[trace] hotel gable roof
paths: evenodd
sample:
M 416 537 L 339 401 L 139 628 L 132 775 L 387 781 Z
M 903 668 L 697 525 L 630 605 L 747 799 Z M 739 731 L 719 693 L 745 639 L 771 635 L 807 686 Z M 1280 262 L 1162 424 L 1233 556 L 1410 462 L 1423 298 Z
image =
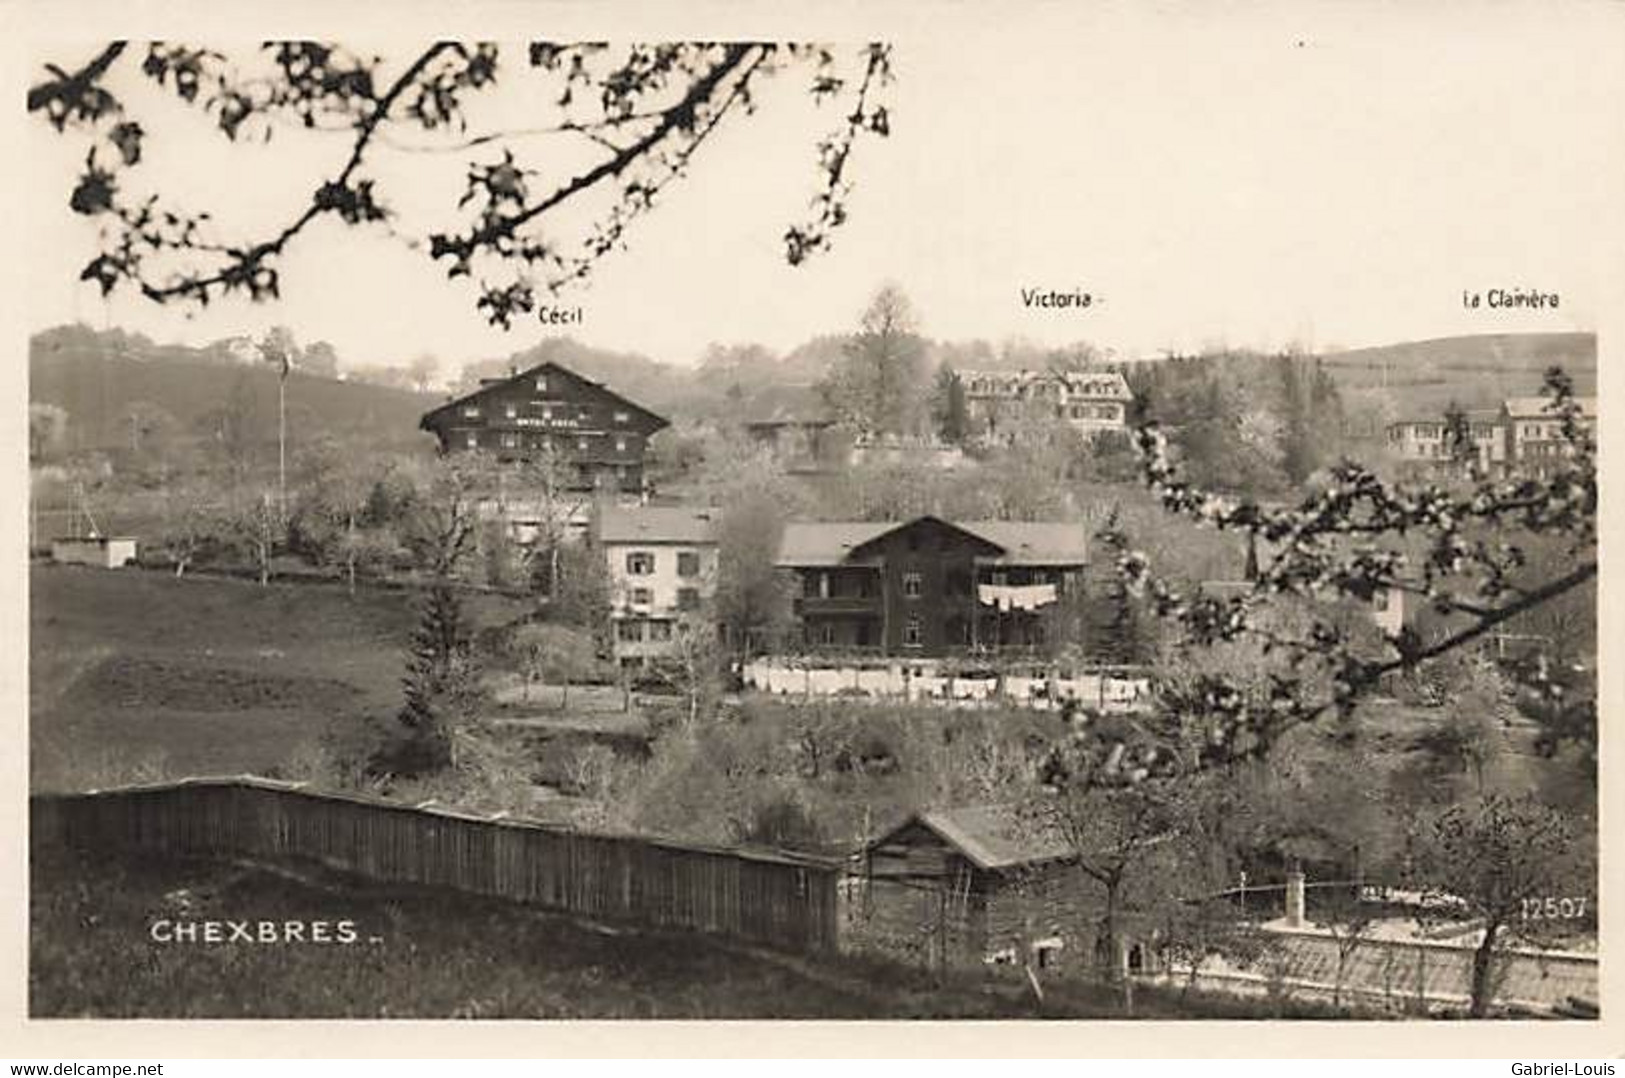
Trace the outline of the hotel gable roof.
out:
M 893 521 L 870 522 L 848 521 L 826 522 L 793 521 L 786 524 L 776 563 L 781 568 L 820 568 L 862 561 L 864 548 L 892 533 L 931 521 L 977 540 L 985 548 L 980 558 L 985 564 L 1004 566 L 1086 565 L 1088 558 L 1087 536 L 1082 525 L 1057 522 L 945 521 L 930 515 L 903 522 Z
M 433 432 L 442 418 L 453 416 L 457 409 L 510 389 L 520 383 L 542 375 L 561 377 L 585 392 L 601 396 L 632 414 L 638 420 L 637 427 L 646 437 L 670 425 L 668 420 L 645 407 L 615 392 L 605 385 L 585 377 L 553 361 L 547 361 L 502 378 L 488 379 L 477 389 L 439 405 L 422 416 L 419 425 L 420 429 Z

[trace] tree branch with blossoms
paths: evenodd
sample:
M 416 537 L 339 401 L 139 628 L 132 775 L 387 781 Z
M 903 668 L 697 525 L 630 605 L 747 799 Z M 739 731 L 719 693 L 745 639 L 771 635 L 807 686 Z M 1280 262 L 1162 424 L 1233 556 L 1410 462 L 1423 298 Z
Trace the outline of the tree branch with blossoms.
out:
M 1402 674 L 1473 643 L 1529 612 L 1596 579 L 1597 488 L 1594 444 L 1567 374 L 1548 370 L 1542 392 L 1561 431 L 1560 451 L 1545 458 L 1543 472 L 1496 478 L 1477 471 L 1465 484 L 1386 482 L 1365 466 L 1347 460 L 1332 469 L 1327 482 L 1294 505 L 1272 506 L 1204 491 L 1183 479 L 1164 435 L 1153 422 L 1135 430 L 1144 481 L 1166 511 L 1205 527 L 1237 533 L 1270 551 L 1242 593 L 1218 596 L 1178 588 L 1159 575 L 1142 554 L 1129 550 L 1116 566 L 1132 589 L 1181 632 L 1184 646 L 1200 648 L 1247 639 L 1286 661 L 1265 686 L 1241 686 L 1220 671 L 1208 671 L 1181 691 L 1163 693 L 1164 706 L 1206 722 L 1211 758 L 1261 755 L 1288 729 L 1335 713 L 1345 717 L 1390 675 Z M 1402 592 L 1418 599 L 1447 621 L 1447 628 L 1428 640 L 1410 626 L 1382 635 L 1378 649 L 1356 640 L 1329 609 L 1345 599 L 1365 605 L 1384 592 Z M 1328 611 L 1293 633 L 1280 633 L 1262 614 L 1285 599 L 1307 600 Z M 1526 549 L 1529 537 L 1562 537 L 1568 559 L 1564 569 L 1532 575 Z M 1570 684 L 1538 675 L 1524 680 L 1525 690 L 1568 698 L 1567 706 L 1594 709 Z
M 282 256 L 318 220 L 383 228 L 444 266 L 449 278 L 479 278 L 476 305 L 493 324 L 510 328 L 514 317 L 587 276 L 599 260 L 624 245 L 629 226 L 651 209 L 668 186 L 688 173 L 700 150 L 727 120 L 754 113 L 760 83 L 793 65 L 812 69 L 809 92 L 815 103 L 845 102 L 840 127 L 818 146 L 818 177 L 809 220 L 785 231 L 785 259 L 793 265 L 829 245 L 831 234 L 847 220 L 850 158 L 861 135 L 888 136 L 890 115 L 880 98 L 892 79 L 890 46 L 876 42 L 860 48 L 856 74 L 846 74 L 834 48 L 813 44 L 759 41 L 634 44 L 532 42 L 517 50 L 486 42 L 437 42 L 425 47 L 398 67 L 333 43 L 270 42 L 259 51 L 270 73 L 249 74 L 219 51 L 154 41 L 140 58 L 139 77 L 201 112 L 228 141 L 269 141 L 283 128 L 347 135 L 351 148 L 337 171 L 313 182 L 309 202 L 284 225 L 258 236 L 224 238 L 212 215 L 130 192 L 154 136 L 107 82 L 134 53 L 129 42 L 113 42 L 76 70 L 53 64 L 28 93 L 28 106 L 60 132 L 86 133 L 91 144 L 69 202 L 73 211 L 103 224 L 101 247 L 80 275 L 108 294 L 128 285 L 153 302 L 204 305 L 232 293 L 263 301 L 280 295 Z M 474 153 L 454 215 L 462 219 L 419 236 L 402 235 L 375 160 L 379 149 Z M 469 132 L 471 102 L 524 78 L 554 121 L 515 129 Z M 572 173 L 556 163 L 560 155 L 520 153 L 521 140 L 548 136 L 575 139 L 598 157 Z M 607 202 L 580 235 L 558 235 L 558 212 L 595 196 Z

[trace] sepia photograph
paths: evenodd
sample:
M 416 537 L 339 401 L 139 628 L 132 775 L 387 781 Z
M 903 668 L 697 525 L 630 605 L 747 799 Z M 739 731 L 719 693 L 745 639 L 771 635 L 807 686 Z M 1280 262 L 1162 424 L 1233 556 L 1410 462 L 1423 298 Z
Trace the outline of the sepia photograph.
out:
M 782 19 L 656 33 L 585 14 L 422 27 L 356 8 L 333 37 L 158 19 L 143 34 L 61 17 L 16 48 L 27 98 L 11 154 L 26 264 L 13 334 L 26 344 L 27 463 L 18 622 L 26 624 L 26 806 L 26 1017 L 32 1020 L 240 1019 L 657 1020 L 1068 1022 L 1337 1023 L 1450 1029 L 1535 1020 L 1593 1029 L 1604 1017 L 1599 678 L 1599 419 L 1621 206 L 1621 8 L 1602 5 L 1100 5 L 927 8 L 831 34 Z

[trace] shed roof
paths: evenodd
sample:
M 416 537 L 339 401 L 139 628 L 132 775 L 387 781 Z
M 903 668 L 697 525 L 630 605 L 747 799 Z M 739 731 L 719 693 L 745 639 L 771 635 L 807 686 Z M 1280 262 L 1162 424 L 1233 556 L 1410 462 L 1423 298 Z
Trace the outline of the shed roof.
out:
M 603 543 L 662 543 L 707 544 L 716 542 L 714 511 L 704 507 L 667 507 L 649 506 L 629 507 L 605 506 L 600 512 L 598 523 L 598 538 Z
M 871 848 L 886 843 L 915 823 L 923 825 L 979 868 L 988 871 L 996 871 L 1063 859 L 1074 855 L 1075 851 L 1062 837 L 1040 820 L 1025 817 L 1012 805 L 983 804 L 933 810 L 916 814 L 871 844 Z

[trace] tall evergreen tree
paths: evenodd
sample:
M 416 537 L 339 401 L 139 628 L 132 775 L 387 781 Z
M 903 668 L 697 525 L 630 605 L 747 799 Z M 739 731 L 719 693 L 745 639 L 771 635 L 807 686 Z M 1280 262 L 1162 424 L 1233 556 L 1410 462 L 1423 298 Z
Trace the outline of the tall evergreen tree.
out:
M 395 763 L 398 770 L 421 773 L 456 765 L 455 739 L 457 730 L 472 716 L 477 695 L 477 672 L 471 637 L 458 596 L 447 580 L 439 580 L 430 588 L 409 646 L 404 684 L 405 701 L 398 717 L 408 736 Z
M 1119 507 L 1114 505 L 1107 519 L 1094 535 L 1106 556 L 1099 560 L 1111 574 L 1100 613 L 1088 637 L 1094 657 L 1106 662 L 1125 665 L 1138 665 L 1150 660 L 1153 648 L 1151 632 L 1142 615 L 1138 600 L 1129 589 L 1127 581 L 1117 568 L 1118 560 L 1132 549 L 1130 539 L 1122 528 Z
M 1281 416 L 1284 426 L 1281 445 L 1282 453 L 1281 465 L 1290 480 L 1295 484 L 1304 482 L 1318 465 L 1314 428 L 1311 422 L 1310 410 L 1301 370 L 1301 360 L 1295 355 L 1288 354 L 1278 357 L 1278 368 L 1280 376 Z
M 945 363 L 939 368 L 933 395 L 933 413 L 939 438 L 951 445 L 962 445 L 969 434 L 970 424 L 963 382 L 951 366 Z
M 1465 411 L 1455 400 L 1451 400 L 1444 411 L 1444 435 L 1443 442 L 1446 454 L 1452 464 L 1465 469 L 1474 463 L 1477 453 L 1472 438 L 1470 422 Z

